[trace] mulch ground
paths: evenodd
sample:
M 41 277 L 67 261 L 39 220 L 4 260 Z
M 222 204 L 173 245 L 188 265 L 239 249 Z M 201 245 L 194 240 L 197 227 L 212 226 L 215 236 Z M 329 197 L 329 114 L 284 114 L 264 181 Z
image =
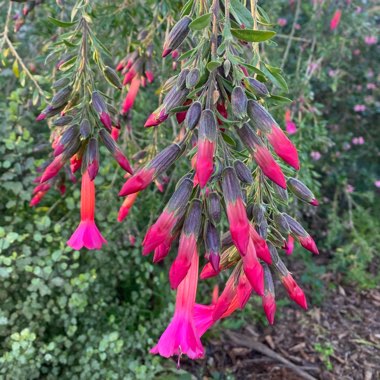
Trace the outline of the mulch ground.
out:
M 299 309 L 286 307 L 282 309 L 281 315 L 274 326 L 262 329 L 254 325 L 245 327 L 239 331 L 225 331 L 219 340 L 214 338 L 206 342 L 207 358 L 196 362 L 182 360 L 181 367 L 190 372 L 198 379 L 242 379 L 251 380 L 255 379 L 276 380 L 280 379 L 293 380 L 299 379 L 380 380 L 380 289 L 360 292 L 340 286 L 335 290 L 329 292 L 321 307 L 314 307 L 306 312 Z

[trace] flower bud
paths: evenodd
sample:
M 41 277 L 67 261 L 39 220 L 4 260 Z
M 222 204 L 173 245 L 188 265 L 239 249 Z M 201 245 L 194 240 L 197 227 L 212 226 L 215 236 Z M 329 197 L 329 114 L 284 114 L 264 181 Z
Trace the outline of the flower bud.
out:
M 257 102 L 253 100 L 248 100 L 247 112 L 250 119 L 250 124 L 260 130 L 266 133 L 271 132 L 273 126 L 278 126 L 276 122 L 267 110 Z
M 181 181 L 176 189 L 172 195 L 165 208 L 167 210 L 170 212 L 176 211 L 177 215 L 182 215 L 187 208 L 187 204 L 190 198 L 193 188 L 193 182 L 190 178 L 186 178 Z
M 275 194 L 278 198 L 284 202 L 287 202 L 288 200 L 288 194 L 287 190 L 274 183 L 272 185 L 275 192 Z
M 289 178 L 287 182 L 288 188 L 290 189 L 292 193 L 302 200 L 312 205 L 317 206 L 318 202 L 311 190 L 299 180 L 294 178 Z
M 216 224 L 220 221 L 221 217 L 221 208 L 220 199 L 217 193 L 215 192 L 211 192 L 208 196 L 206 201 L 207 203 L 207 212 L 210 219 L 214 224 Z
M 261 225 L 265 220 L 265 208 L 263 205 L 255 204 L 254 206 L 253 204 L 252 212 L 253 218 L 255 222 L 257 225 Z
M 237 159 L 234 163 L 234 167 L 237 175 L 240 181 L 247 184 L 251 184 L 253 183 L 253 179 L 251 171 L 248 168 L 242 161 L 238 160 Z
M 102 96 L 96 91 L 95 90 L 92 94 L 92 105 L 95 111 L 99 114 L 100 114 L 107 111 L 107 107 L 105 102 Z
M 186 114 L 185 121 L 185 125 L 188 130 L 192 130 L 197 126 L 200 119 L 202 110 L 202 106 L 200 102 L 196 101 L 191 104 Z
M 91 180 L 94 180 L 98 173 L 99 167 L 99 155 L 98 140 L 95 138 L 91 138 L 88 143 L 86 153 L 86 157 L 87 171 Z
M 163 106 L 166 112 L 167 113 L 168 113 L 174 108 L 182 105 L 186 99 L 187 96 L 189 92 L 189 90 L 185 88 L 183 89 L 178 89 L 177 87 L 173 87 L 166 96 L 163 101 Z
M 257 227 L 258 232 L 261 238 L 266 239 L 268 235 L 268 224 L 266 219 L 264 219 L 261 224 Z
M 250 153 L 254 153 L 255 149 L 259 146 L 263 145 L 262 141 L 252 128 L 246 123 L 244 123 L 240 128 L 238 127 L 237 126 L 236 131 L 240 139 L 250 152 Z
M 291 275 L 292 274 L 288 273 L 287 276 L 283 276 L 280 278 L 284 286 L 285 287 L 290 298 L 294 301 L 305 310 L 308 308 L 306 298 L 303 291 L 302 290 L 298 285 Z
M 57 119 L 53 122 L 53 125 L 59 127 L 65 126 L 71 123 L 73 119 L 73 117 L 66 115 L 68 116 L 63 116 Z
M 250 90 L 256 95 L 260 97 L 267 97 L 269 94 L 269 92 L 266 86 L 261 82 L 251 77 L 247 78 L 246 78 L 244 82 L 249 89 Z
M 264 294 L 262 298 L 262 305 L 268 321 L 273 326 L 276 309 L 275 296 L 273 280 L 271 272 L 267 264 L 263 263 L 264 273 Z
M 202 220 L 202 204 L 200 200 L 196 199 L 194 199 L 191 203 L 191 204 L 187 213 L 182 230 L 182 232 L 186 234 L 187 235 L 194 235 L 196 240 L 198 238 L 200 231 L 201 224 Z
M 164 149 L 159 153 L 152 160 L 147 166 L 149 168 L 154 168 L 156 173 L 156 176 L 166 171 L 174 162 L 177 158 L 181 152 L 181 147 L 177 144 L 173 143 Z
M 232 90 L 231 97 L 231 103 L 232 111 L 234 115 L 241 119 L 246 115 L 247 111 L 247 97 L 242 87 L 238 86 Z
M 112 85 L 120 90 L 122 89 L 122 83 L 120 79 L 115 70 L 108 66 L 106 66 L 103 71 L 103 73 L 108 82 Z
M 71 86 L 68 86 L 58 91 L 54 96 L 51 101 L 51 106 L 55 108 L 61 107 L 62 106 L 66 104 L 69 99 L 72 92 L 72 90 Z
M 287 220 L 283 214 L 282 213 L 278 213 L 274 215 L 273 220 L 280 233 L 285 234 L 283 235 L 288 235 L 290 231 L 290 228 Z
M 131 174 L 133 174 L 133 171 L 131 166 L 127 158 L 122 153 L 120 148 L 116 143 L 112 137 L 104 128 L 99 131 L 99 135 L 102 141 L 105 146 L 110 152 L 118 163 L 120 167 L 121 167 L 126 171 Z
M 66 86 L 70 83 L 70 78 L 65 77 L 56 81 L 52 84 L 52 88 L 55 89 L 60 89 Z
M 223 64 L 224 76 L 227 77 L 228 77 L 228 76 L 230 72 L 231 66 L 231 62 L 227 59 L 226 59 Z
M 79 127 L 76 123 L 75 125 L 71 126 L 65 130 L 60 139 L 57 145 L 54 150 L 54 155 L 55 157 L 59 155 L 65 150 L 66 150 L 68 146 L 73 144 L 72 143 L 76 140 L 78 140 L 79 132 Z
M 193 68 L 186 77 L 186 86 L 189 90 L 190 89 L 194 87 L 198 84 L 200 77 L 200 72 L 198 68 Z
M 84 138 L 82 139 L 86 139 L 90 136 L 91 132 L 91 126 L 88 120 L 87 119 L 83 119 L 80 125 L 80 135 Z
M 65 108 L 65 104 L 57 108 L 56 106 L 56 108 L 51 105 L 47 106 L 38 116 L 35 121 L 39 121 L 49 118 L 58 114 Z
M 163 51 L 162 56 L 163 58 L 170 54 L 174 50 L 178 48 L 187 36 L 190 30 L 189 25 L 192 20 L 189 16 L 185 16 L 177 22 L 170 32 L 166 39 L 163 47 Z
M 176 83 L 177 88 L 181 90 L 185 88 L 186 86 L 186 79 L 190 71 L 187 69 L 182 69 L 177 78 Z
M 213 268 L 215 272 L 219 272 L 220 258 L 219 251 L 220 253 L 220 243 L 219 234 L 217 230 L 214 225 L 209 221 L 206 226 L 205 235 L 205 239 L 206 255 Z

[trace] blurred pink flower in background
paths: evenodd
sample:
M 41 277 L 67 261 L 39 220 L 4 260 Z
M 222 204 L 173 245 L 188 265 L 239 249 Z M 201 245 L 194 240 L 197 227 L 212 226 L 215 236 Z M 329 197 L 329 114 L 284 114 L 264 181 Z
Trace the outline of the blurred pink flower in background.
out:
M 285 18 L 278 18 L 277 23 L 279 26 L 283 27 L 287 25 L 287 19 Z
M 336 29 L 339 26 L 341 18 L 342 11 L 339 9 L 337 10 L 336 10 L 333 16 L 333 17 L 330 22 L 330 30 L 332 31 Z
M 354 106 L 354 111 L 357 112 L 362 112 L 366 110 L 366 106 L 361 104 L 358 104 Z
M 346 190 L 348 193 L 353 193 L 355 189 L 352 185 L 348 184 L 347 183 Z
M 367 74 L 366 73 L 367 78 L 373 78 L 374 74 L 373 70 L 372 69 L 368 69 Z
M 361 54 L 361 53 L 360 49 L 355 49 L 353 52 L 354 55 L 357 56 Z
M 375 36 L 365 36 L 364 38 L 364 42 L 368 45 L 373 45 L 377 43 L 377 37 Z
M 318 161 L 321 157 L 322 156 L 320 152 L 318 151 L 312 151 L 310 154 L 311 158 L 315 161 Z
M 347 142 L 343 144 L 343 150 L 346 151 L 350 149 L 351 147 L 351 145 Z
M 368 83 L 367 85 L 367 89 L 371 90 L 375 90 L 376 88 L 376 84 L 374 83 Z
M 286 129 L 287 133 L 291 135 L 296 133 L 297 132 L 297 128 L 295 123 L 292 120 L 291 110 L 290 109 L 286 109 L 285 114 L 285 119 Z
M 355 13 L 361 13 L 362 11 L 362 7 L 358 6 L 357 6 L 355 10 Z
M 352 139 L 352 143 L 355 145 L 363 145 L 365 142 L 364 138 L 361 136 L 357 137 L 355 137 Z
M 338 71 L 338 70 L 329 69 L 328 71 L 328 75 L 331 77 L 335 77 L 337 75 Z
M 380 188 L 380 180 L 376 180 L 374 183 L 374 185 L 378 188 Z
M 300 30 L 301 28 L 301 26 L 298 22 L 297 24 L 296 22 L 295 27 L 296 30 Z

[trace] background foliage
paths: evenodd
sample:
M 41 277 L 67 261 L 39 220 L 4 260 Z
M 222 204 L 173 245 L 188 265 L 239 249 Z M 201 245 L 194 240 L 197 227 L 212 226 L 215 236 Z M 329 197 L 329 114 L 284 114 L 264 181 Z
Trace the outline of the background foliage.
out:
M 70 7 L 70 1 L 61 8 L 53 2 L 46 2 L 35 7 L 17 33 L 12 30 L 19 20 L 10 20 L 7 34 L 18 54 L 18 60 L 6 42 L 1 45 L 0 91 L 0 186 L 2 197 L 0 211 L 0 376 L 14 379 L 51 378 L 167 378 L 175 366 L 147 353 L 173 313 L 173 297 L 167 282 L 167 267 L 153 265 L 148 259 L 141 256 L 140 243 L 148 224 L 162 206 L 168 191 L 162 195 L 152 188 L 139 198 L 127 220 L 120 224 L 116 222 L 118 204 L 117 193 L 123 179 L 113 162 L 107 161 L 97 179 L 97 221 L 109 244 L 101 252 L 73 252 L 64 245 L 79 220 L 79 184 L 70 184 L 65 195 L 52 190 L 36 208 L 29 207 L 36 167 L 44 161 L 49 151 L 49 127 L 34 120 L 44 105 L 43 95 L 48 95 L 55 73 L 52 65 L 44 62 L 59 30 L 46 17 L 63 18 Z M 303 167 L 299 177 L 313 189 L 318 189 L 322 206 L 312 212 L 308 209 L 303 210 L 322 252 L 319 262 L 307 258 L 298 268 L 303 272 L 302 280 L 311 287 L 309 296 L 314 303 L 323 301 L 324 288 L 321 276 L 328 271 L 359 287 L 373 287 L 378 283 L 379 247 L 377 232 L 379 228 L 379 182 L 378 163 L 380 140 L 375 124 L 379 111 L 378 93 L 379 81 L 376 59 L 379 53 L 378 44 L 368 44 L 368 36 L 373 36 L 377 19 L 375 6 L 371 2 L 299 1 L 262 3 L 279 32 L 275 45 L 265 46 L 263 51 L 273 62 L 283 66 L 293 103 L 289 106 L 298 129 L 292 138 L 300 150 Z M 156 83 L 139 92 L 132 116 L 132 132 L 149 144 L 155 137 L 163 147 L 171 137 L 171 123 L 160 129 L 157 136 L 141 127 L 158 102 L 155 90 L 172 69 L 171 62 L 162 64 L 159 57 L 167 20 L 177 17 L 182 1 L 145 2 L 93 1 L 94 30 L 116 59 L 108 63 L 113 66 L 124 56 L 130 44 L 136 44 L 137 32 L 150 27 L 152 18 L 157 18 L 155 37 Z M 339 27 L 334 32 L 329 29 L 329 22 L 338 7 L 344 9 Z M 229 324 L 258 314 L 253 306 Z M 5 25 L 8 2 L 2 2 L 0 25 Z M 283 106 L 274 109 L 279 121 L 283 121 L 284 110 Z M 301 254 L 297 250 L 290 260 L 300 263 Z M 11 15 L 21 11 L 22 5 L 14 3 Z M 172 178 L 179 178 L 181 169 L 177 168 Z M 137 240 L 133 245 L 129 236 L 135 236 Z M 207 285 L 202 293 L 208 294 Z

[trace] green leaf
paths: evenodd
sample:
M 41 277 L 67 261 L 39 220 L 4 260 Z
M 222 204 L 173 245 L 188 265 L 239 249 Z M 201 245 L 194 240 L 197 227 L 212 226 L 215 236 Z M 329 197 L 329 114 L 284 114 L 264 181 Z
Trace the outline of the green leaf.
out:
M 238 22 L 241 25 L 245 24 L 244 25 L 249 28 L 253 28 L 254 22 L 253 24 L 253 19 L 250 11 L 243 5 L 241 1 L 237 0 L 231 0 L 230 3 L 230 10 L 232 14 Z
M 283 91 L 288 92 L 288 87 L 286 82 L 278 70 L 278 68 L 275 68 L 268 65 L 263 65 L 262 69 L 264 73 L 277 87 L 282 89 Z
M 61 71 L 66 71 L 70 69 L 75 63 L 77 59 L 77 57 L 75 56 L 73 57 L 60 66 L 59 69 Z
M 245 64 L 244 62 L 243 66 L 244 66 L 250 71 L 255 74 L 259 75 L 265 78 L 265 76 L 264 72 L 259 69 L 256 67 L 252 65 L 248 64 Z
M 211 14 L 212 13 L 207 13 L 195 19 L 189 24 L 189 28 L 193 30 L 201 30 L 205 28 L 210 24 Z
M 194 1 L 195 0 L 189 0 L 184 6 L 181 13 L 181 18 L 190 14 Z
M 228 135 L 226 133 L 222 132 L 222 137 L 225 142 L 229 145 L 233 147 L 236 147 L 236 143 L 234 139 L 233 139 Z
M 277 95 L 271 95 L 271 97 L 266 99 L 268 100 L 267 101 L 274 103 L 291 103 L 292 101 L 292 100 L 286 97 L 281 96 Z
M 65 22 L 54 18 L 50 16 L 48 16 L 48 20 L 55 25 L 60 27 L 65 28 L 70 27 L 76 24 L 78 22 Z
M 207 70 L 211 72 L 217 68 L 221 65 L 221 63 L 217 61 L 210 61 L 206 66 Z
M 271 31 L 258 30 L 246 29 L 240 29 L 232 28 L 231 31 L 232 35 L 240 40 L 241 40 L 249 42 L 262 42 L 270 39 L 274 37 L 276 33 L 277 32 Z

